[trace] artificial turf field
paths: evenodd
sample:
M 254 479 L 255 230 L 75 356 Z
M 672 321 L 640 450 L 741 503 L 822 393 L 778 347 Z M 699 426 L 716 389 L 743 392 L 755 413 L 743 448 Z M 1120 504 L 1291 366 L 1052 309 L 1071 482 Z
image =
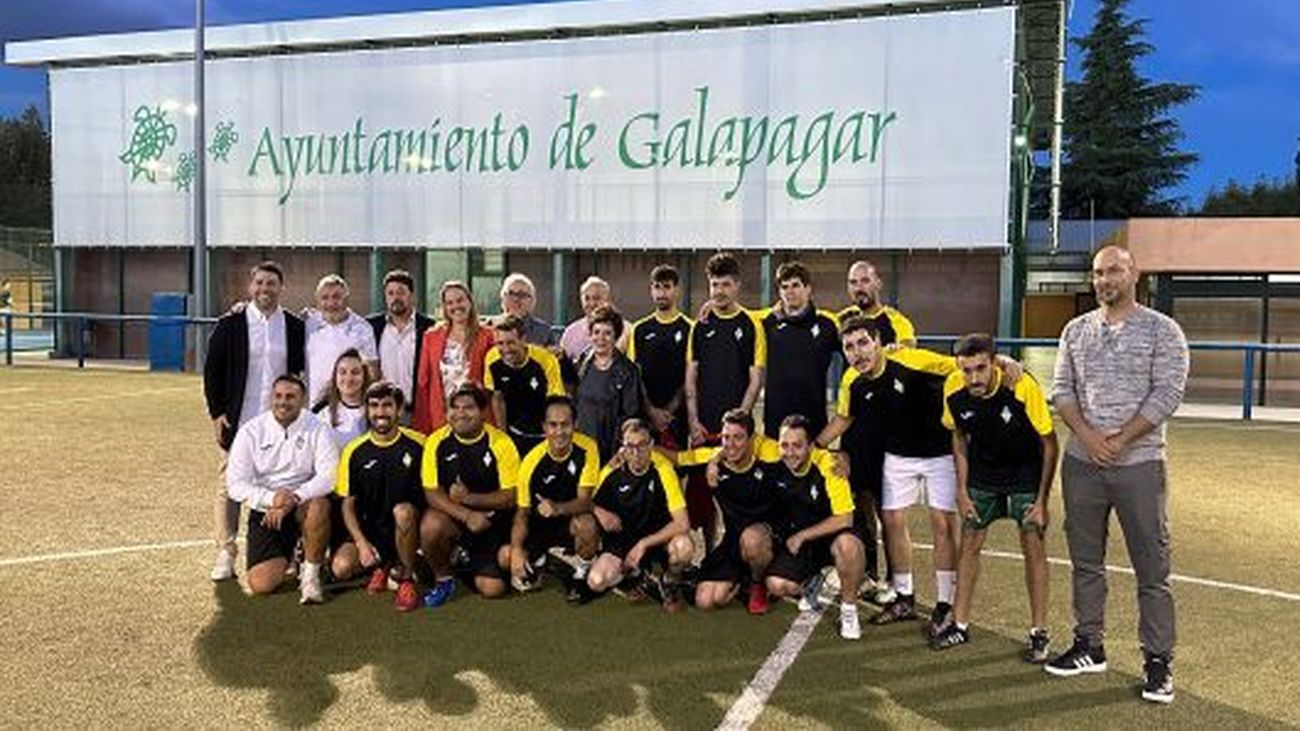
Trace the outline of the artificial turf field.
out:
M 554 585 L 536 594 L 489 603 L 461 590 L 446 607 L 400 616 L 383 600 L 351 590 L 314 609 L 299 607 L 295 590 L 260 600 L 246 597 L 235 583 L 209 583 L 211 503 L 219 462 L 195 376 L 4 367 L 0 373 L 0 651 L 0 727 L 412 726 L 710 728 L 719 723 L 798 615 L 791 604 L 755 619 L 738 604 L 723 612 L 666 614 L 613 597 L 571 609 Z M 1300 426 L 1176 420 L 1170 431 L 1171 521 L 1177 575 L 1272 590 L 1279 596 L 1176 580 L 1180 640 L 1176 660 L 1177 701 L 1167 708 L 1139 701 L 1134 580 L 1113 572 L 1108 616 L 1110 673 L 1058 680 L 1017 659 L 1028 617 L 1019 562 L 986 555 L 976 602 L 972 644 L 937 654 L 923 646 L 917 623 L 865 629 L 860 643 L 840 641 L 830 610 L 773 692 L 754 727 L 939 727 L 943 726 L 1260 728 L 1300 726 L 1296 697 L 1300 628 L 1300 479 Z M 1050 625 L 1058 652 L 1069 643 L 1069 567 L 1052 565 Z M 1049 554 L 1066 558 L 1059 496 L 1053 509 Z M 1013 525 L 1001 523 L 990 536 L 989 549 L 1017 553 Z M 928 552 L 916 551 L 921 602 L 934 597 Z M 1128 565 L 1116 525 L 1109 564 Z M 924 515 L 916 510 L 913 539 L 928 543 Z

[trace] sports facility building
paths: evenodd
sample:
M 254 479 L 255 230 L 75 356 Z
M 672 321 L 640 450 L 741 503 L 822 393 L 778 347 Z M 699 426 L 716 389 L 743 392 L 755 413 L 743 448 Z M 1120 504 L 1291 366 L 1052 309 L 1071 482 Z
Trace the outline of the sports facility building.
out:
M 501 274 L 522 270 L 540 284 L 539 314 L 561 322 L 577 313 L 577 283 L 594 272 L 612 281 L 619 306 L 630 314 L 649 309 L 645 273 L 661 260 L 679 265 L 695 304 L 703 294 L 702 261 L 719 248 L 738 252 L 745 268 L 750 305 L 768 299 L 776 263 L 796 256 L 811 266 L 824 304 L 840 304 L 847 263 L 870 257 L 886 279 L 888 297 L 906 310 L 923 332 L 1019 331 L 1027 177 L 1032 153 L 1050 151 L 1059 132 L 1064 1 L 691 0 L 594 0 L 216 27 L 205 33 L 204 149 L 197 149 L 194 33 L 181 30 L 8 43 L 5 62 L 49 68 L 53 147 L 55 264 L 62 311 L 145 313 L 154 291 L 191 291 L 196 235 L 206 240 L 209 301 L 198 312 L 220 311 L 241 295 L 249 265 L 271 257 L 286 266 L 289 305 L 306 304 L 317 277 L 338 271 L 352 283 L 354 308 L 377 304 L 376 279 L 391 266 L 413 270 L 428 296 L 449 278 L 470 280 L 484 312 L 493 312 Z M 146 348 L 142 329 L 94 341 L 99 357 L 136 356 Z M 206 228 L 196 225 L 195 191 L 206 186 Z

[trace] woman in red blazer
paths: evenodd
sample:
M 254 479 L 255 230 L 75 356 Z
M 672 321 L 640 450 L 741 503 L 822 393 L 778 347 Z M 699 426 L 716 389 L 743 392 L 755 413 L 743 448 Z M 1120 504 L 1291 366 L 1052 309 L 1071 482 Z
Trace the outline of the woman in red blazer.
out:
M 442 320 L 425 333 L 417 373 L 417 380 L 412 427 L 428 435 L 446 423 L 446 396 L 467 381 L 483 383 L 485 358 L 494 341 L 492 329 L 480 323 L 471 293 L 467 285 L 459 281 L 447 281 L 442 286 L 440 294 Z

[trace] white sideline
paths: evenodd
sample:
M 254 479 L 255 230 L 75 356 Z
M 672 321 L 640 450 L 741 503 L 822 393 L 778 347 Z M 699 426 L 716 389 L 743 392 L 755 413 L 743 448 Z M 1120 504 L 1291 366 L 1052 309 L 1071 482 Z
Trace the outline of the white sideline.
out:
M 0 404 L 0 411 L 12 411 L 26 409 L 36 406 L 45 407 L 66 404 L 90 402 L 105 400 L 130 399 L 135 397 L 178 392 L 198 392 L 194 385 L 139 390 L 120 393 L 107 393 L 88 396 L 51 399 L 43 399 L 38 402 Z
M 748 728 L 757 719 L 764 709 L 768 700 L 783 676 L 796 659 L 822 617 L 823 612 L 800 612 L 790 628 L 745 688 L 717 728 L 728 731 L 739 731 Z
M 147 544 L 141 544 L 72 552 L 68 552 L 9 558 L 0 558 L 0 567 L 13 566 L 67 560 L 73 560 L 131 553 L 215 545 L 211 539 Z

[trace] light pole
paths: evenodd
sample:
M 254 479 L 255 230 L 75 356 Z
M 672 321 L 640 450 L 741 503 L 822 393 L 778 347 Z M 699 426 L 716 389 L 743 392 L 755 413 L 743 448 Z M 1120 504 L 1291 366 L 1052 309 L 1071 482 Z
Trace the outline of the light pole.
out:
M 208 293 L 206 227 L 206 202 L 205 79 L 204 75 L 205 41 L 205 0 L 195 0 L 195 16 L 194 89 L 196 111 L 194 118 L 194 153 L 196 165 L 194 195 L 193 296 L 193 317 L 206 317 L 208 313 Z M 195 368 L 201 371 L 206 355 L 205 331 L 196 328 L 195 349 Z

